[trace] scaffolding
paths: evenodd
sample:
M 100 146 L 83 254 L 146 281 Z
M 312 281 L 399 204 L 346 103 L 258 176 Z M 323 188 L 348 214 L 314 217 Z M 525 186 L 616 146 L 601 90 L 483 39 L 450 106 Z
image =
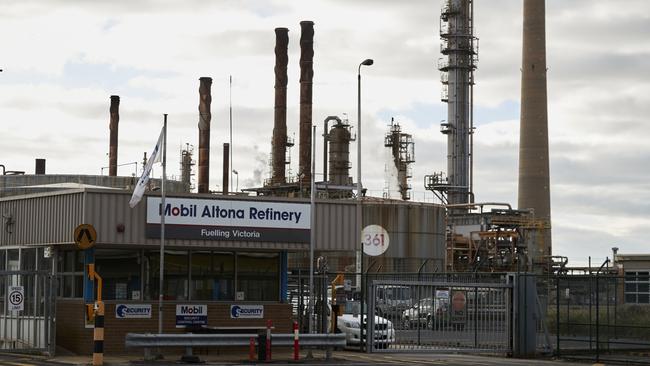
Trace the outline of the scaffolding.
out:
M 526 210 L 500 209 L 493 209 L 488 212 L 482 212 L 482 205 L 481 212 L 476 213 L 470 212 L 458 215 L 448 215 L 446 242 L 446 266 L 448 271 L 493 272 L 522 271 L 540 270 L 553 267 L 548 265 L 548 260 L 540 261 L 533 263 L 531 254 L 539 245 L 538 241 L 542 240 L 541 234 L 546 226 L 543 220 L 536 219 L 532 212 Z
M 409 180 L 412 176 L 411 164 L 415 162 L 414 149 L 414 143 L 411 135 L 403 132 L 400 125 L 391 118 L 391 123 L 389 126 L 389 130 L 386 134 L 384 140 L 384 146 L 390 148 L 394 164 L 397 171 L 397 175 L 398 189 L 403 200 L 409 200 L 411 187 Z

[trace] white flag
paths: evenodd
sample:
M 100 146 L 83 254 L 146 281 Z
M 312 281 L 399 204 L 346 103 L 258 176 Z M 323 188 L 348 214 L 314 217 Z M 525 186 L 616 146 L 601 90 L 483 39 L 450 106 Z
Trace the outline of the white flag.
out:
M 146 165 L 145 165 L 143 173 L 138 182 L 134 190 L 129 204 L 131 208 L 135 207 L 140 201 L 144 193 L 146 185 L 147 185 L 153 164 L 158 162 L 162 162 L 162 158 L 164 146 L 164 127 L 163 127 L 156 145 L 148 160 Z

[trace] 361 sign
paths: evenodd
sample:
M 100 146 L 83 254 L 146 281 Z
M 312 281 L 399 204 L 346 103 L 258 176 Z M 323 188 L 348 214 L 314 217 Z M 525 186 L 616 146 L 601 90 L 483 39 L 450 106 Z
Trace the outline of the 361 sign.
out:
M 382 227 L 378 225 L 367 225 L 362 231 L 362 236 L 363 250 L 365 254 L 372 256 L 377 256 L 382 254 L 388 249 L 390 241 L 389 235 L 387 231 Z
M 10 286 L 8 291 L 9 309 L 11 311 L 24 311 L 24 286 Z

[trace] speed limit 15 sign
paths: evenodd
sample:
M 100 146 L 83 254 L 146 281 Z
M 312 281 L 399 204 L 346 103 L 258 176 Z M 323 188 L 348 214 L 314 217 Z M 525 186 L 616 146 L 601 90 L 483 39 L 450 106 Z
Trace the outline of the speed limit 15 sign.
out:
M 9 311 L 20 311 L 24 310 L 24 286 L 10 286 L 8 293 Z

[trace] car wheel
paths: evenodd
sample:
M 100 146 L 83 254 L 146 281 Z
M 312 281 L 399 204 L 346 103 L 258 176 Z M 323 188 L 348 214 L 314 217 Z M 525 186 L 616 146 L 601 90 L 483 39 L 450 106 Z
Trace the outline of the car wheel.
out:
M 429 329 L 434 329 L 434 326 L 433 317 L 429 316 L 428 315 L 427 320 L 426 327 Z

